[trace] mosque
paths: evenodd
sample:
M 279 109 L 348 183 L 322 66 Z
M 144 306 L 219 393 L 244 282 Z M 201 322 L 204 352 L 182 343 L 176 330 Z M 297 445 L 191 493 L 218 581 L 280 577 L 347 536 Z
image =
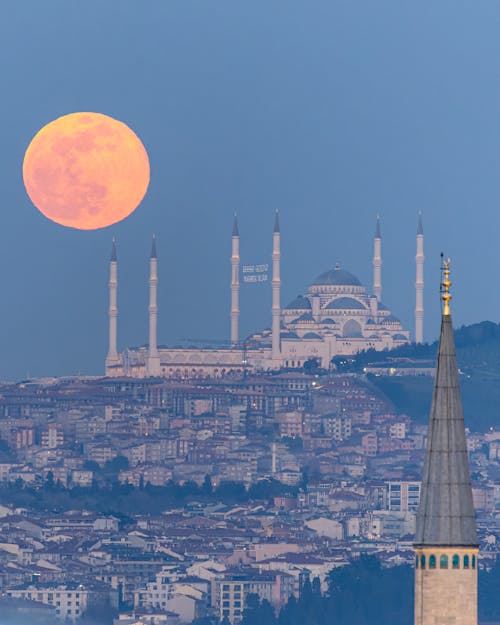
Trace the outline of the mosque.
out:
M 115 243 L 113 242 L 110 266 L 109 297 L 109 349 L 105 364 L 106 375 L 140 377 L 157 376 L 179 379 L 237 376 L 246 371 L 264 371 L 301 368 L 307 360 L 315 359 L 322 368 L 329 368 L 333 356 L 352 355 L 368 349 L 383 350 L 392 348 L 411 342 L 410 333 L 382 302 L 382 241 L 379 217 L 377 220 L 373 251 L 373 288 L 370 294 L 356 276 L 338 265 L 320 274 L 309 286 L 306 293 L 298 296 L 285 306 L 281 307 L 281 237 L 278 213 L 276 211 L 273 235 L 272 262 L 272 288 L 271 327 L 241 340 L 239 334 L 240 252 L 240 238 L 236 214 L 234 218 L 232 238 L 231 273 L 230 345 L 223 348 L 181 348 L 159 347 L 157 343 L 157 315 L 158 258 L 154 238 L 150 258 L 149 297 L 149 341 L 147 346 L 126 349 L 120 354 L 117 349 L 117 307 L 118 267 Z M 416 242 L 416 257 L 415 342 L 423 342 L 423 294 L 424 240 L 421 216 L 419 215 Z

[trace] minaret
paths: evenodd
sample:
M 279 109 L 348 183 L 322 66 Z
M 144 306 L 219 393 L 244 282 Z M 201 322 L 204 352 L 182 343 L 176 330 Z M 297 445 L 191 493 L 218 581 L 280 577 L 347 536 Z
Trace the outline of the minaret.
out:
M 382 290 L 381 276 L 382 262 L 382 253 L 381 255 L 382 244 L 380 224 L 380 218 L 377 214 L 376 229 L 374 239 L 373 273 L 373 292 L 376 297 L 378 302 L 381 302 Z
M 273 237 L 272 268 L 272 354 L 273 368 L 279 368 L 281 365 L 281 343 L 280 339 L 281 325 L 280 288 L 281 288 L 280 271 L 280 260 L 281 256 L 280 249 L 280 237 L 279 214 L 276 209 Z
M 240 291 L 239 276 L 240 258 L 239 247 L 240 241 L 237 217 L 235 212 L 234 217 L 232 237 L 232 244 L 231 267 L 232 271 L 231 278 L 231 334 L 230 332 L 232 346 L 236 346 L 239 340 L 239 318 L 240 314 L 239 303 L 239 289 Z
M 105 363 L 106 374 L 110 374 L 107 368 L 118 365 L 120 361 L 117 350 L 117 318 L 118 314 L 117 301 L 117 259 L 115 239 L 113 237 L 110 263 L 109 286 L 109 348 Z
M 156 241 L 154 236 L 153 236 L 150 260 L 149 295 L 149 343 L 146 369 L 149 376 L 156 376 L 160 375 L 160 359 L 157 347 L 157 315 L 158 311 L 157 304 L 158 263 L 157 261 Z
M 416 294 L 415 319 L 415 343 L 422 343 L 424 339 L 423 334 L 424 310 L 424 302 L 423 298 L 424 292 L 424 238 L 421 212 L 419 212 L 419 216 L 416 239 L 416 280 L 415 284 Z
M 468 461 L 468 456 L 450 308 L 450 261 L 443 264 L 444 276 L 442 287 L 443 310 L 433 397 L 430 418 L 415 542 L 415 625 L 434 625 L 446 623 L 456 625 L 477 625 L 477 570 L 478 542 Z

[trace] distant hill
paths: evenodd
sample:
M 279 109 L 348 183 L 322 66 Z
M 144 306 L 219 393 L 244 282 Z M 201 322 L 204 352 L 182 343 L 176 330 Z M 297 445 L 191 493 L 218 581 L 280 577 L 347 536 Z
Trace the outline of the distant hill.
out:
M 461 374 L 462 394 L 466 424 L 471 430 L 484 431 L 490 427 L 500 425 L 500 325 L 488 321 L 455 329 L 455 339 L 457 350 L 457 359 Z M 424 377 L 390 377 L 369 375 L 370 379 L 394 404 L 397 409 L 422 422 L 427 422 L 431 402 L 433 379 Z M 359 355 L 347 365 L 360 372 L 369 364 L 388 364 L 401 359 L 436 361 L 437 341 L 431 344 L 403 346 L 394 350 L 383 352 L 368 351 Z

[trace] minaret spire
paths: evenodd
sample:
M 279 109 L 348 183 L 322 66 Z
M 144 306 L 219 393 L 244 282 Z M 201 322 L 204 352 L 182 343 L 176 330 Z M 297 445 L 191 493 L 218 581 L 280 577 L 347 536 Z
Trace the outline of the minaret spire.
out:
M 377 213 L 376 227 L 374 239 L 373 271 L 373 292 L 376 297 L 378 302 L 381 302 L 382 296 L 382 284 L 381 280 L 382 260 L 382 243 L 380 223 L 380 217 Z
M 419 214 L 416 239 L 416 275 L 415 290 L 416 294 L 415 307 L 415 343 L 422 343 L 424 340 L 424 334 L 423 330 L 424 318 L 424 263 L 425 259 L 424 252 L 424 236 L 422 222 L 422 214 L 419 210 Z
M 120 364 L 120 359 L 117 350 L 117 318 L 118 314 L 117 301 L 117 287 L 118 271 L 117 262 L 116 243 L 113 237 L 110 261 L 109 286 L 109 346 L 105 364 L 106 375 L 112 375 L 117 373 L 112 368 Z
M 240 288 L 239 279 L 240 255 L 239 247 L 240 241 L 238 224 L 236 211 L 234 214 L 232 238 L 231 271 L 231 309 L 230 313 L 231 325 L 230 331 L 231 345 L 236 346 L 239 340 L 239 318 L 240 314 L 239 303 L 239 292 Z
M 158 315 L 157 300 L 158 266 L 155 235 L 153 235 L 150 259 L 149 294 L 149 342 L 146 369 L 148 376 L 156 376 L 160 375 L 160 359 L 157 347 L 157 313 Z
M 415 578 L 415 625 L 434 625 L 438 623 L 453 623 L 457 625 L 477 625 L 477 566 L 478 542 L 468 460 L 468 453 L 462 406 L 450 307 L 450 260 L 443 262 L 442 300 L 444 300 L 433 397 L 431 409 L 415 542 L 416 563 Z
M 281 342 L 280 338 L 281 326 L 281 318 L 280 295 L 281 286 L 280 271 L 281 254 L 280 247 L 280 236 L 279 214 L 277 209 L 275 215 L 273 238 L 272 264 L 273 268 L 272 279 L 272 354 L 273 368 L 281 368 Z

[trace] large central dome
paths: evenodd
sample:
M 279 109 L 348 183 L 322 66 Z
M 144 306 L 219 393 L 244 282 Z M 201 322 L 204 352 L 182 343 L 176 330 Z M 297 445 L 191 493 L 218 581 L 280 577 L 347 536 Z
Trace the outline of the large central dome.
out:
M 353 286 L 362 286 L 358 278 L 349 272 L 339 268 L 335 268 L 321 274 L 313 281 L 312 286 L 320 285 Z

